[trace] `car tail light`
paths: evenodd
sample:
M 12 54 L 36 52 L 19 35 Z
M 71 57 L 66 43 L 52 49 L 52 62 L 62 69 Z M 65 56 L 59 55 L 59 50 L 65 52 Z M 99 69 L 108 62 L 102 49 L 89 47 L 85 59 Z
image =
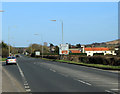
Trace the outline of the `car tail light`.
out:
M 16 62 L 16 59 L 15 60 Z
M 8 58 L 7 61 L 9 61 Z

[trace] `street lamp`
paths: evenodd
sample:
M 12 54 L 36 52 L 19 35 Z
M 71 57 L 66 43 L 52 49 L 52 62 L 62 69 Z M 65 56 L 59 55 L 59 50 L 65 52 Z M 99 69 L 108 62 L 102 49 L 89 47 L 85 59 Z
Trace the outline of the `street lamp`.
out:
M 62 45 L 64 43 L 63 40 L 63 21 L 61 19 L 62 29 Z M 55 20 L 49 20 L 52 21 L 57 21 Z
M 8 46 L 9 52 L 9 57 L 10 55 L 10 36 L 9 31 L 10 33 L 10 27 L 8 27 L 8 44 L 9 48 Z M 16 28 L 15 26 L 14 28 Z
M 4 10 L 0 10 L 0 12 L 4 12 Z
M 43 52 L 44 48 L 43 50 L 43 44 L 42 47 L 42 59 L 43 57 Z M 43 39 L 41 35 L 42 44 L 43 43 Z M 33 34 L 36 35 L 40 35 L 38 34 Z

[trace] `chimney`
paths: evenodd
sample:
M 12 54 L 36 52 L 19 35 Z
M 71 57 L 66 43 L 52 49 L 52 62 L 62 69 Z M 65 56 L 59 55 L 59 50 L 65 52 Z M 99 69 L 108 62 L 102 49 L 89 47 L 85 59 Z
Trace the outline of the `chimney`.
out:
M 82 50 L 82 53 L 85 53 L 85 46 L 83 45 L 81 46 Z

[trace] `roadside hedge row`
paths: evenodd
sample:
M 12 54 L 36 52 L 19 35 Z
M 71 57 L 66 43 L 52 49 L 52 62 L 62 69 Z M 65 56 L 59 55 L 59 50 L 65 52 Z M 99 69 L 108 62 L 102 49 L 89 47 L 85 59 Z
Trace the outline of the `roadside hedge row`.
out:
M 54 56 L 44 56 L 44 58 L 53 59 L 66 60 L 70 61 L 81 62 L 91 64 L 96 64 L 109 65 L 116 66 L 120 66 L 120 57 L 113 57 L 99 56 L 94 56 L 90 57 L 84 56 L 75 55 L 63 56 L 62 57 L 58 55 Z
M 93 55 L 95 56 L 96 55 L 104 55 L 104 53 L 94 53 Z
M 98 56 L 94 57 L 79 57 L 79 62 L 83 62 L 93 64 L 97 64 L 110 65 L 116 66 L 120 65 L 120 58 L 114 57 L 103 57 Z
M 87 56 L 87 53 L 71 53 L 68 55 L 83 55 Z

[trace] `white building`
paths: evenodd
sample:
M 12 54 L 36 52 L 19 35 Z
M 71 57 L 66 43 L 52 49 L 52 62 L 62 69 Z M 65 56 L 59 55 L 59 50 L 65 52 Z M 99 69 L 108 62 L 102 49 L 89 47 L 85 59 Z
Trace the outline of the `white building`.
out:
M 95 52 L 96 53 L 103 53 L 104 55 L 108 55 L 108 54 L 112 55 L 116 55 L 115 50 L 110 50 L 109 48 L 101 47 L 93 47 L 85 48 L 83 45 L 82 47 L 82 51 L 83 53 L 87 53 L 87 56 L 93 56 Z

